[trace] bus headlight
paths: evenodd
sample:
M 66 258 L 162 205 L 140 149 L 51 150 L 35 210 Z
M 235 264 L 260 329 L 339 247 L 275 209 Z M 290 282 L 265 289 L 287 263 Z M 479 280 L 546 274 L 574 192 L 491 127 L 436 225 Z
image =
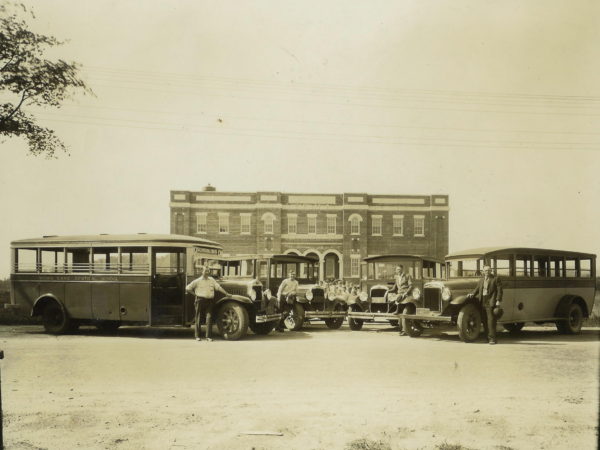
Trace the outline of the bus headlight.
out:
M 255 301 L 257 297 L 257 294 L 255 290 L 251 288 L 249 296 L 252 301 Z
M 451 292 L 449 288 L 445 287 L 442 290 L 441 297 L 442 295 L 442 300 L 446 301 L 450 300 L 451 296 Z
M 359 296 L 359 298 L 362 302 L 366 302 L 368 299 L 368 294 L 365 292 L 361 292 Z
M 337 298 L 335 297 L 337 297 L 335 292 L 329 292 L 327 295 L 328 300 L 333 301 Z
M 412 296 L 414 300 L 418 300 L 420 298 L 421 294 L 420 288 L 416 287 L 412 289 Z
M 313 293 L 312 290 L 309 289 L 305 294 L 305 296 L 308 301 L 312 301 L 313 297 Z

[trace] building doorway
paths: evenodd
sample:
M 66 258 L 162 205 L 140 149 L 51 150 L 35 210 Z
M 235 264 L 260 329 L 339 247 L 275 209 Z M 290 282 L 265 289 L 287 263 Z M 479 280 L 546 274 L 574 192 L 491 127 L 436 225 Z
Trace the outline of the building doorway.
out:
M 334 253 L 329 253 L 324 256 L 324 276 L 325 280 L 335 279 L 339 279 L 340 275 L 340 261 L 338 255 Z

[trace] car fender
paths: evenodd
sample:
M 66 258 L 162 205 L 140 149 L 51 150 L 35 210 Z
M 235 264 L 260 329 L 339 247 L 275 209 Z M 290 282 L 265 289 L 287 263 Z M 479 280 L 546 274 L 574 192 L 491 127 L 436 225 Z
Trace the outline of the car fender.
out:
M 249 297 L 238 295 L 231 295 L 229 296 L 224 296 L 219 299 L 216 304 L 219 305 L 225 302 L 229 301 L 233 301 L 244 304 L 253 305 L 252 301 Z
M 30 313 L 31 317 L 40 316 L 42 313 L 45 305 L 50 301 L 54 301 L 59 304 L 62 310 L 66 313 L 66 309 L 64 305 L 55 295 L 50 293 L 45 294 L 41 295 L 34 301 L 33 306 Z
M 582 309 L 583 317 L 589 317 L 589 313 L 585 302 L 581 297 L 574 295 L 566 295 L 561 298 L 555 310 L 555 317 L 563 318 L 567 317 L 569 308 L 572 303 L 576 303 L 580 305 Z
M 450 304 L 460 306 L 464 304 L 469 300 L 474 300 L 472 301 L 478 302 L 478 299 L 475 297 L 470 298 L 466 295 L 461 295 L 451 300 Z

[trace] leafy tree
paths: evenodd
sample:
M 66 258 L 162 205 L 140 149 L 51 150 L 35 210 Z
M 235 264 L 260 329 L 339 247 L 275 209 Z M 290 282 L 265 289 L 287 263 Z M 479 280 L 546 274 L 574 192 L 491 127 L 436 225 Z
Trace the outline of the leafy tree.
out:
M 21 137 L 27 140 L 30 152 L 35 155 L 44 154 L 48 157 L 54 157 L 57 150 L 66 151 L 65 145 L 51 129 L 38 125 L 34 116 L 22 108 L 29 105 L 59 107 L 64 100 L 71 97 L 74 90 L 81 90 L 92 95 L 92 92 L 78 76 L 80 65 L 59 60 L 53 61 L 44 58 L 44 53 L 48 48 L 64 44 L 55 38 L 34 33 L 28 29 L 26 22 L 21 18 L 25 14 L 36 17 L 22 5 L 0 0 L 0 138 L 13 137 Z M 8 97 L 13 101 L 5 101 Z

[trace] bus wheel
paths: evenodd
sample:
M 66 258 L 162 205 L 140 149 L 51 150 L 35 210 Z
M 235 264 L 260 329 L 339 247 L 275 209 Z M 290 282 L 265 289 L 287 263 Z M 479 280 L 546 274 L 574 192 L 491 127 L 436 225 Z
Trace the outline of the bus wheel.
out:
M 248 313 L 245 308 L 238 304 L 233 302 L 227 302 L 219 308 L 217 315 L 217 325 L 219 332 L 224 339 L 229 340 L 238 340 L 244 337 L 247 333 L 249 322 Z
M 276 321 L 270 321 L 272 322 L 256 323 L 251 323 L 250 322 L 249 327 L 253 332 L 254 334 L 259 335 L 268 335 L 275 327 L 277 323 Z
M 460 339 L 465 342 L 472 342 L 477 339 L 480 333 L 481 323 L 481 315 L 479 310 L 474 304 L 467 304 L 459 312 L 457 323 L 459 335 Z
M 45 307 L 42 314 L 42 320 L 45 331 L 52 334 L 63 334 L 72 330 L 72 324 L 64 309 L 55 301 L 50 301 Z
M 303 324 L 305 315 L 303 306 L 295 301 L 293 305 L 284 320 L 286 328 L 292 331 L 297 331 L 301 329 Z
M 362 329 L 364 321 L 360 319 L 353 319 L 355 318 L 348 317 L 348 324 L 351 330 L 354 331 L 358 331 Z
M 567 315 L 566 320 L 556 322 L 556 326 L 560 334 L 576 334 L 580 332 L 582 326 L 583 320 L 583 313 L 580 305 L 576 303 L 572 303 L 569 307 Z
M 104 320 L 106 321 L 100 321 L 95 324 L 96 328 L 101 331 L 104 332 L 116 332 L 116 331 L 120 326 L 120 322 L 116 321 Z
M 516 323 L 507 323 L 503 324 L 503 327 L 512 334 L 515 334 L 521 331 L 521 330 L 524 326 L 524 322 L 520 322 Z

